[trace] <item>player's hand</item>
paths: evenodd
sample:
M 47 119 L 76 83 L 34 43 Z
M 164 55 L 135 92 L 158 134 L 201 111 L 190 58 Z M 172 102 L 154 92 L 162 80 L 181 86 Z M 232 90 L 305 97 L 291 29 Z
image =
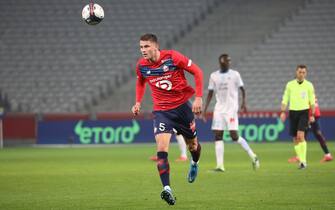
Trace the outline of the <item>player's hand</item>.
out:
M 286 113 L 285 112 L 281 112 L 280 117 L 281 121 L 284 122 L 285 122 L 286 118 Z
M 241 106 L 240 112 L 245 113 L 247 112 L 247 108 L 245 103 L 242 103 Z
M 141 105 L 141 104 L 137 102 L 132 108 L 132 112 L 135 116 L 139 114 L 140 113 Z
M 315 121 L 315 117 L 314 116 L 310 116 L 309 121 L 310 123 L 314 123 Z
M 201 114 L 202 110 L 202 98 L 200 97 L 195 97 L 195 99 L 192 105 L 192 112 L 196 114 L 197 115 Z

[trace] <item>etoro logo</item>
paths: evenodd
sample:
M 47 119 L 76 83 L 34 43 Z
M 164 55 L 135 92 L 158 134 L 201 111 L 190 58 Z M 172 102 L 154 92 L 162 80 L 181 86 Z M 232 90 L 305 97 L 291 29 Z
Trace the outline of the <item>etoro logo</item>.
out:
M 162 80 L 155 83 L 157 84 L 155 86 L 161 89 L 168 90 L 168 91 L 172 89 L 172 85 L 171 81 L 167 80 Z
M 239 134 L 244 137 L 249 141 L 257 141 L 259 142 L 264 141 L 271 142 L 279 140 L 278 138 L 280 133 L 284 130 L 285 126 L 279 118 L 276 118 L 276 123 L 272 124 L 263 124 L 259 125 L 255 124 L 240 124 L 239 127 Z M 231 141 L 231 139 L 229 135 L 229 132 L 225 132 L 223 137 L 225 141 Z
M 130 126 L 119 126 L 115 128 L 109 126 L 105 127 L 95 126 L 91 126 L 91 127 L 83 125 L 84 121 L 79 121 L 76 125 L 74 130 L 76 135 L 78 135 L 79 139 L 79 141 L 83 144 L 88 144 L 95 143 L 93 144 L 103 143 L 107 144 L 118 143 L 122 142 L 123 143 L 131 143 L 135 140 L 135 135 L 139 133 L 140 129 L 140 127 L 136 120 L 132 120 L 132 125 Z

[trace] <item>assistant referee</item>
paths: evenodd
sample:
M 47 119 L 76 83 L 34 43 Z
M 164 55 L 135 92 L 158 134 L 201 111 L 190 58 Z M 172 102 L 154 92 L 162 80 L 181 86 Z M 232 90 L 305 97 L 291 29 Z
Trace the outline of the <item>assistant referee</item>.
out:
M 305 140 L 305 133 L 308 128 L 309 122 L 314 122 L 315 108 L 315 96 L 313 84 L 309 81 L 305 79 L 307 72 L 307 65 L 298 65 L 296 69 L 296 78 L 288 82 L 285 88 L 282 100 L 280 119 L 284 122 L 286 118 L 286 110 L 288 103 L 289 105 L 290 136 L 292 136 L 295 145 L 294 147 L 296 154 L 300 161 L 299 164 L 299 169 L 305 169 L 307 166 L 306 156 L 307 148 L 307 144 Z M 311 108 L 312 112 L 311 116 L 309 118 L 309 108 Z

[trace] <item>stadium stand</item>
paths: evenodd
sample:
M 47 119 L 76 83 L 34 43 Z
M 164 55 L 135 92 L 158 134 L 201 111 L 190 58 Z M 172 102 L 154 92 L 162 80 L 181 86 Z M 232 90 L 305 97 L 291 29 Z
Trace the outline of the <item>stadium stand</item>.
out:
M 265 36 L 270 34 L 282 24 L 286 17 L 291 16 L 293 12 L 296 12 L 298 8 L 302 6 L 305 1 L 301 0 L 292 1 L 290 0 L 277 1 L 259 0 L 255 1 L 243 0 L 225 0 L 218 4 L 207 17 L 176 43 L 173 47 L 188 56 L 204 70 L 205 88 L 207 87 L 208 79 L 211 72 L 218 68 L 218 63 L 217 59 L 220 54 L 227 51 L 231 56 L 233 60 L 233 67 L 242 58 L 247 55 L 254 48 L 264 40 Z M 114 94 L 110 100 L 104 102 L 97 107 L 96 110 L 108 111 L 112 107 L 118 110 L 123 110 L 134 102 L 134 93 L 135 81 L 131 80 L 128 86 L 121 87 L 118 94 Z M 144 110 L 151 110 L 151 101 L 149 95 L 150 91 L 147 91 L 146 99 L 142 105 Z M 245 81 L 249 79 L 244 77 Z
M 96 2 L 102 5 L 105 11 L 105 20 L 97 26 L 87 26 L 81 19 L 81 10 L 85 3 L 79 0 L 73 1 L 62 0 L 56 1 L 32 0 L 20 0 L 16 1 L 0 2 L 1 13 L 0 50 L 0 62 L 1 66 L 0 79 L 1 101 L 6 101 L 8 110 L 14 112 L 32 112 L 37 113 L 86 111 L 91 106 L 110 94 L 127 81 L 133 69 L 133 64 L 138 56 L 138 35 L 150 31 L 158 34 L 162 40 L 166 40 L 165 45 L 171 45 L 193 25 L 207 13 L 210 7 L 216 4 L 214 0 L 200 1 L 186 0 L 182 1 L 174 0 L 167 1 L 147 0 L 110 0 L 102 0 Z
M 305 64 L 309 67 L 308 78 L 314 83 L 319 101 L 320 105 L 323 109 L 333 109 L 335 106 L 335 89 L 333 88 L 332 81 L 335 75 L 333 68 L 335 61 L 331 58 L 335 53 L 335 2 L 328 0 L 314 0 L 309 2 L 290 18 L 287 18 L 285 22 L 279 27 L 277 31 L 268 36 L 263 43 L 256 48 L 236 66 L 244 76 L 249 95 L 249 106 L 256 110 L 271 110 L 279 107 L 283 90 L 287 81 L 294 78 L 294 71 L 297 64 Z
M 174 47 L 189 56 L 202 67 L 205 72 L 205 81 L 207 85 L 209 74 L 218 67 L 217 60 L 218 55 L 224 52 L 229 53 L 233 60 L 233 67 L 240 71 L 244 80 L 248 97 L 248 106 L 250 111 L 267 110 L 278 110 L 280 106 L 282 93 L 287 80 L 293 79 L 296 65 L 303 63 L 309 67 L 308 79 L 314 83 L 321 108 L 326 109 L 335 109 L 335 94 L 332 82 L 335 75 L 333 68 L 335 62 L 333 58 L 335 39 L 335 19 L 334 14 L 335 2 L 328 0 L 298 1 L 261 1 L 228 0 L 221 4 L 198 26 L 177 43 Z
M 162 48 L 173 48 L 179 50 L 190 57 L 204 69 L 206 85 L 210 73 L 217 68 L 217 56 L 225 51 L 230 54 L 233 60 L 233 67 L 240 71 L 246 85 L 250 110 L 278 110 L 280 103 L 280 98 L 286 81 L 293 77 L 294 69 L 297 64 L 304 63 L 310 67 L 309 78 L 315 84 L 318 97 L 322 108 L 335 108 L 334 90 L 331 80 L 335 76 L 332 70 L 334 65 L 335 23 L 334 16 L 335 2 L 328 0 L 270 0 L 185 0 L 181 1 L 175 0 L 166 1 L 152 0 L 106 0 L 96 1 L 105 8 L 105 20 L 97 26 L 88 26 L 80 20 L 80 13 L 84 3 L 78 0 L 70 1 L 17 0 L 8 2 L 0 1 L 1 14 L 0 31 L 0 100 L 8 110 L 15 112 L 32 112 L 36 113 L 85 111 L 92 112 L 128 112 L 134 101 L 135 84 L 134 64 L 139 56 L 138 47 L 139 35 L 146 32 L 156 33 L 161 41 Z M 148 91 L 142 108 L 147 111 L 152 108 Z

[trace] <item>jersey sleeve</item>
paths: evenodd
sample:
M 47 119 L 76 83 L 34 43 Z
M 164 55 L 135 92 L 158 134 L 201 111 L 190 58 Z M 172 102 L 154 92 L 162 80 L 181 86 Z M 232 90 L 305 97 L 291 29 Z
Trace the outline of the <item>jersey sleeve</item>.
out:
M 208 90 L 215 90 L 215 84 L 212 74 L 211 74 L 209 79 Z
M 141 65 L 138 63 L 137 62 L 136 69 L 137 78 L 136 83 L 136 102 L 142 103 L 140 102 L 142 101 L 145 91 L 145 78 L 141 75 L 139 67 Z
M 181 67 L 179 68 L 185 69 L 190 66 L 191 66 L 192 62 L 192 60 L 187 57 L 179 52 L 174 50 L 171 50 L 171 54 L 174 62 L 176 66 Z
M 286 85 L 282 99 L 282 104 L 287 105 L 289 100 L 290 92 L 289 83 L 286 84 L 288 85 Z
M 195 81 L 195 88 L 196 96 L 198 97 L 202 97 L 203 92 L 203 73 L 201 69 L 194 63 L 193 64 L 192 60 L 177 51 L 172 51 L 172 55 L 173 61 L 174 61 L 176 66 L 187 71 L 193 75 L 194 75 Z
M 311 105 L 315 105 L 315 94 L 314 87 L 312 83 L 310 83 L 310 87 L 308 91 L 309 100 L 309 104 Z
M 237 72 L 237 83 L 238 87 L 243 87 L 244 85 L 243 81 L 239 72 Z

